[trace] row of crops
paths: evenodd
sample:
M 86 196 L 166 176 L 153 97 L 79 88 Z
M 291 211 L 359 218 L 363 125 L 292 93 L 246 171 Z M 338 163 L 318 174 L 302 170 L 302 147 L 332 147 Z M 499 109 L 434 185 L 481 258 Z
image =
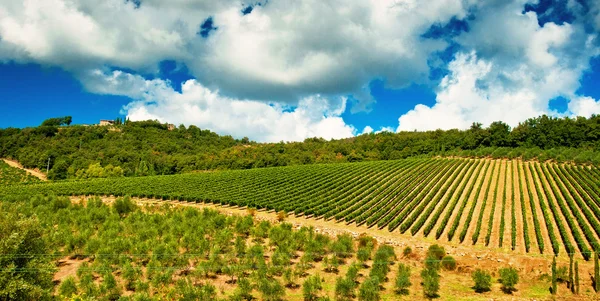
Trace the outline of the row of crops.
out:
M 0 185 L 22 183 L 29 183 L 40 182 L 39 179 L 29 174 L 24 170 L 12 167 L 2 160 L 0 160 Z
M 452 158 L 365 162 L 346 164 L 328 164 L 150 177 L 89 180 L 0 187 L 0 194 L 7 195 L 40 193 L 62 195 L 130 195 L 134 197 L 197 202 L 207 202 L 288 212 L 315 218 L 333 219 L 342 222 L 380 228 L 406 234 L 431 237 L 445 241 L 505 248 L 526 252 L 564 254 L 577 254 L 588 260 L 593 251 L 600 251 L 600 169 L 581 166 L 546 164 L 516 160 L 473 160 Z

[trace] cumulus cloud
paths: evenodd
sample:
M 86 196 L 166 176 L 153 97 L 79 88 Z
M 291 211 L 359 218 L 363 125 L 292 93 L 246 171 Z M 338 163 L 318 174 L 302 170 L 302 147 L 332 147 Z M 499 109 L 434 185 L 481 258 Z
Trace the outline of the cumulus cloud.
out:
M 522 7 L 517 3 L 506 3 L 490 7 L 482 6 L 476 19 L 470 25 L 473 29 L 456 38 L 467 51 L 458 53 L 448 66 L 449 74 L 442 79 L 437 89 L 436 103 L 432 106 L 418 105 L 413 109 L 400 117 L 397 131 L 414 130 L 428 130 L 458 128 L 468 128 L 472 122 L 481 122 L 485 124 L 500 120 L 514 126 L 528 118 L 551 113 L 548 107 L 549 100 L 559 96 L 573 99 L 569 109 L 576 114 L 593 111 L 593 106 L 588 99 L 579 97 L 576 92 L 580 85 L 579 79 L 589 66 L 589 59 L 598 54 L 598 48 L 594 42 L 596 36 L 586 33 L 582 25 L 564 23 L 560 25 L 550 22 L 540 26 L 535 12 L 521 13 Z
M 315 95 L 301 99 L 297 106 L 291 107 L 278 104 L 250 100 L 234 99 L 220 95 L 219 91 L 214 91 L 204 86 L 195 80 L 189 80 L 182 84 L 181 92 L 175 91 L 168 82 L 160 80 L 147 80 L 139 76 L 120 71 L 114 71 L 109 73 L 96 70 L 87 75 L 88 88 L 97 93 L 127 96 L 136 99 L 123 109 L 129 120 L 158 120 L 162 122 L 192 124 L 203 128 L 207 128 L 222 134 L 227 134 L 240 138 L 244 136 L 261 142 L 297 141 L 316 136 L 327 139 L 352 137 L 356 134 L 356 128 L 346 124 L 340 116 L 345 110 L 347 99 L 343 97 L 327 98 Z
M 568 110 L 575 116 L 580 116 L 589 117 L 593 114 L 600 115 L 600 101 L 596 101 L 596 100 L 590 97 L 577 97 L 569 101 L 568 106 Z

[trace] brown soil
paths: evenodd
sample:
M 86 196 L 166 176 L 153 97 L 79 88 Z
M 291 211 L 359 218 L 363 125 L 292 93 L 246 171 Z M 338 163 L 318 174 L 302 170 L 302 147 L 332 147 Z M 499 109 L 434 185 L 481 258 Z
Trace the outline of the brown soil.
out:
M 16 161 L 8 159 L 3 159 L 0 160 L 2 160 L 12 167 L 24 170 L 25 171 L 29 174 L 38 178 L 43 181 L 47 181 L 47 179 L 46 175 L 38 170 L 24 168 L 21 164 Z
M 68 257 L 57 260 L 57 267 L 58 271 L 54 274 L 53 279 L 55 283 L 64 281 L 68 277 L 76 277 L 76 272 L 79 267 L 83 262 L 87 261 L 87 259 L 72 259 Z
M 545 219 L 542 211 L 540 205 L 539 207 L 540 201 L 538 195 L 535 191 L 534 179 L 530 172 L 529 167 L 529 163 L 523 163 L 521 167 L 522 167 L 525 173 L 525 176 L 529 179 L 529 183 L 531 183 L 531 187 L 526 188 L 532 190 L 532 195 L 534 200 L 534 204 L 537 204 L 533 210 L 535 210 L 537 214 L 538 220 L 540 225 L 540 229 L 544 243 L 544 254 L 553 254 L 552 245 L 550 238 L 549 233 Z M 535 233 L 535 227 L 532 227 L 533 232 L 533 236 L 530 236 L 530 240 L 531 242 L 535 241 L 537 245 L 537 239 Z M 533 215 L 527 215 L 532 217 L 533 219 Z M 556 228 L 556 224 L 552 226 Z M 526 187 L 525 182 L 523 187 Z

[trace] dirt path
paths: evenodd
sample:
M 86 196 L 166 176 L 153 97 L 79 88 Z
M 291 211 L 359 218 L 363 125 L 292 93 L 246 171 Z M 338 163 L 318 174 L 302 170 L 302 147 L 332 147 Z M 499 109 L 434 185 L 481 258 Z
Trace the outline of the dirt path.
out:
M 47 176 L 39 171 L 25 168 L 22 165 L 16 161 L 2 158 L 2 160 L 12 167 L 24 170 L 25 171 L 29 174 L 38 178 L 43 181 L 47 181 Z
M 502 200 L 506 191 L 506 176 L 507 160 L 500 160 L 499 173 L 497 188 L 497 193 L 495 201 L 496 202 L 494 214 L 493 219 L 491 235 L 490 236 L 489 247 L 499 247 L 500 225 L 502 217 L 504 220 L 504 226 L 506 231 L 507 220 L 510 226 L 510 216 L 508 220 L 505 215 L 506 207 L 502 208 Z M 503 246 L 506 241 L 507 237 L 503 235 Z

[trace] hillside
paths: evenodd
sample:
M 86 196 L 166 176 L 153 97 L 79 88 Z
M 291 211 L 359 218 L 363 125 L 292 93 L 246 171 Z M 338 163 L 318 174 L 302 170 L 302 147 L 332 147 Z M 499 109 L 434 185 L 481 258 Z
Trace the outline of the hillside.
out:
M 10 165 L 6 162 L 0 159 L 0 185 L 7 184 L 31 183 L 40 182 L 40 180 L 36 177 L 21 169 L 14 167 Z
M 600 223 L 600 170 L 595 168 L 549 163 L 524 162 L 520 160 L 426 159 L 407 159 L 346 164 L 328 164 L 166 176 L 91 180 L 9 187 L 0 188 L 0 195 L 36 194 L 77 195 L 129 195 L 133 197 L 217 203 L 289 212 L 315 218 L 335 219 L 341 222 L 388 229 L 400 234 L 431 238 L 456 244 L 483 246 L 515 250 L 521 253 L 535 253 L 565 255 L 574 253 L 587 260 L 593 250 L 599 251 Z
M 50 160 L 49 180 L 81 178 L 159 175 L 178 174 L 201 170 L 243 169 L 323 163 L 338 163 L 383 160 L 394 160 L 420 156 L 451 156 L 537 159 L 541 161 L 552 160 L 558 162 L 569 161 L 600 165 L 600 116 L 573 119 L 544 116 L 524 121 L 513 129 L 501 122 L 496 122 L 485 128 L 475 122 L 469 130 L 458 130 L 365 134 L 346 139 L 328 141 L 317 138 L 309 138 L 302 142 L 258 143 L 250 141 L 246 138 L 236 139 L 193 126 L 180 126 L 170 130 L 168 125 L 153 121 L 132 122 L 111 126 L 58 126 L 44 125 L 39 127 L 20 129 L 10 128 L 0 130 L 0 158 L 14 159 L 28 168 L 45 170 Z

